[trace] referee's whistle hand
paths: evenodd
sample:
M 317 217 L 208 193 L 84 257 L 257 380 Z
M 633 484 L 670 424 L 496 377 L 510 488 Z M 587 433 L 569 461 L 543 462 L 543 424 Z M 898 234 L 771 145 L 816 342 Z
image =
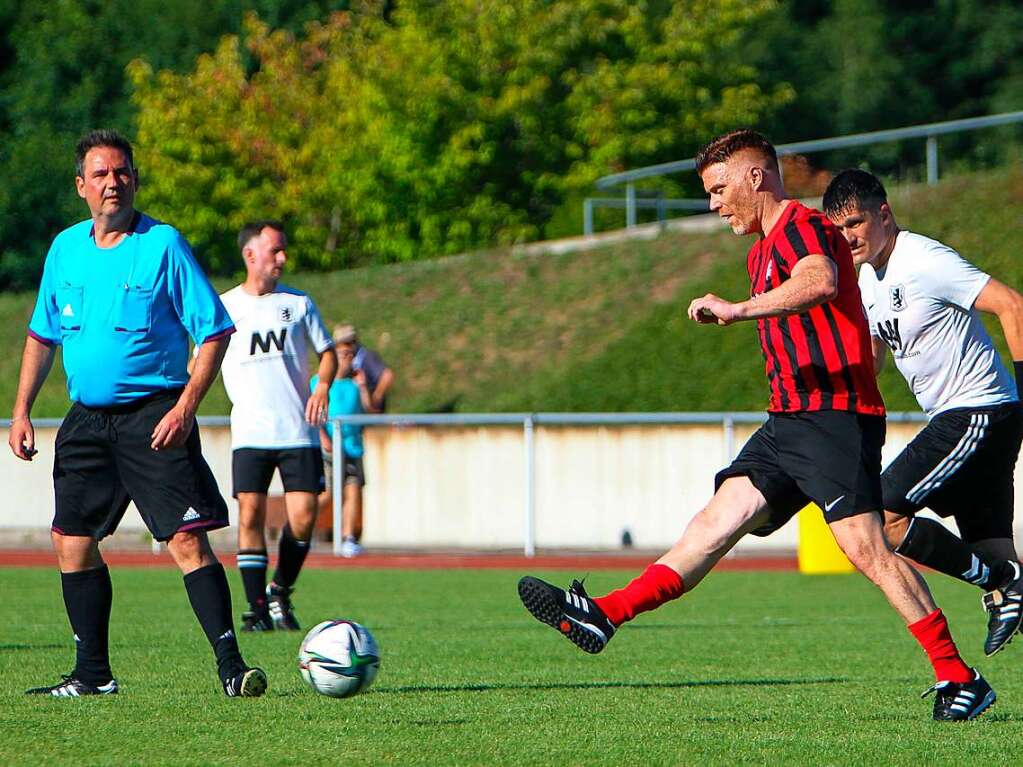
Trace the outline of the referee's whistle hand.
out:
M 28 417 L 21 417 L 12 422 L 10 430 L 8 443 L 15 456 L 22 460 L 30 461 L 37 452 L 34 446 L 34 429 Z
M 153 430 L 151 447 L 155 452 L 163 449 L 180 447 L 185 444 L 194 426 L 194 416 L 179 406 L 175 406 L 160 421 Z

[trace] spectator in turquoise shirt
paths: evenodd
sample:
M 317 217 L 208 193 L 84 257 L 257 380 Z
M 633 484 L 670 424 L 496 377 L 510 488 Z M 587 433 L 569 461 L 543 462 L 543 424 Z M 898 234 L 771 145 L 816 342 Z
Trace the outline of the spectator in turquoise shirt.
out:
M 347 557 L 355 557 L 362 553 L 361 540 L 363 524 L 362 490 L 365 484 L 363 453 L 362 426 L 345 423 L 342 427 L 342 540 L 341 555 Z M 353 360 L 356 352 L 354 342 L 335 342 L 335 352 L 338 358 L 338 373 L 329 390 L 328 419 L 344 415 L 352 415 L 373 411 L 364 370 L 354 371 Z M 328 422 L 327 428 L 321 429 L 320 435 L 328 487 L 323 497 L 323 503 L 329 502 L 332 497 L 331 489 L 333 452 L 332 432 Z M 310 387 L 314 389 L 318 382 L 318 375 L 310 380 Z

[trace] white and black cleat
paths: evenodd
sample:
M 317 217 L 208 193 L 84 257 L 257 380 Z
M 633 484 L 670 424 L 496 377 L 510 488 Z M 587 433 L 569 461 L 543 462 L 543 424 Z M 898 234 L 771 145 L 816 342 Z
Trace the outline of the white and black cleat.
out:
M 113 679 L 106 683 L 98 686 L 89 684 L 75 678 L 71 675 L 63 675 L 61 682 L 55 685 L 28 689 L 25 694 L 36 695 L 49 695 L 55 697 L 79 697 L 93 695 L 110 695 L 119 693 L 117 681 Z
M 936 696 L 934 704 L 933 717 L 935 721 L 965 721 L 974 719 L 981 714 L 995 702 L 996 698 L 995 692 L 977 670 L 973 669 L 974 679 L 965 683 L 939 681 L 920 696 L 925 697 L 933 692 Z
M 556 629 L 584 651 L 595 654 L 601 652 L 617 630 L 596 603 L 587 594 L 582 584 L 576 579 L 568 590 L 561 589 L 532 576 L 525 576 L 518 582 L 518 594 L 526 609 L 538 620 Z
M 246 668 L 236 675 L 227 679 L 223 683 L 224 692 L 229 697 L 261 697 L 265 692 L 268 685 L 267 675 L 261 668 Z
M 282 587 L 270 582 L 266 589 L 267 609 L 275 631 L 300 631 L 300 625 L 296 618 L 291 600 L 293 589 Z
M 1023 574 L 1018 563 L 1011 562 L 1015 574 L 1013 579 L 995 591 L 985 593 L 982 598 L 982 604 L 989 614 L 988 632 L 984 645 L 984 654 L 991 656 L 1003 649 L 1012 639 L 1023 623 Z
M 253 611 L 247 611 L 242 614 L 242 621 L 240 631 L 247 633 L 269 632 L 274 630 L 274 624 L 268 611 L 257 613 Z

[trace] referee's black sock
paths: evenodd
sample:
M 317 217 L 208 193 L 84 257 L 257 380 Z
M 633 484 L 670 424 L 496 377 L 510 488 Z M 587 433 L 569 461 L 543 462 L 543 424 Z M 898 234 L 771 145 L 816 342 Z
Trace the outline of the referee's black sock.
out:
M 286 524 L 282 530 L 280 539 L 277 566 L 273 578 L 273 583 L 282 588 L 291 588 L 296 581 L 310 548 L 310 541 L 300 541 L 294 537 L 289 524 Z
M 218 561 L 184 575 L 184 582 L 191 605 L 214 651 L 221 680 L 225 680 L 241 672 L 244 667 L 232 623 L 230 590 L 223 566 Z
M 1008 561 L 991 561 L 981 558 L 974 553 L 970 546 L 939 523 L 928 518 L 914 517 L 903 540 L 894 551 L 937 571 L 979 587 L 986 591 L 998 588 L 1015 572 Z
M 266 549 L 243 549 L 238 551 L 237 561 L 247 600 L 253 613 L 264 614 L 267 610 L 265 593 L 268 558 Z
M 112 586 L 108 568 L 104 565 L 98 568 L 82 571 L 61 574 L 63 598 L 76 641 L 76 663 L 73 676 L 81 681 L 94 686 L 104 685 L 112 680 L 112 674 L 109 663 L 108 643 L 109 627 L 112 599 Z

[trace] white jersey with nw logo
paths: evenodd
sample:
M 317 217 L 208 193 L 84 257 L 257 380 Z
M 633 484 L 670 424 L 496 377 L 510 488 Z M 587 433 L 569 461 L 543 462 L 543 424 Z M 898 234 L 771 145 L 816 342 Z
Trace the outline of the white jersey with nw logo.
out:
M 1018 400 L 1014 380 L 1003 364 L 973 304 L 990 277 L 965 260 L 954 250 L 935 240 L 903 230 L 897 236 L 896 244 L 887 265 L 877 272 L 867 263 L 860 268 L 859 284 L 872 335 L 883 340 L 891 350 L 896 364 L 928 417 L 950 409 L 985 407 Z
M 261 296 L 247 294 L 240 285 L 220 296 L 237 330 L 232 336 L 221 368 L 227 393 L 232 403 L 231 419 L 232 449 L 253 448 L 278 449 L 320 445 L 317 430 L 306 423 L 304 409 L 310 394 L 307 339 L 318 354 L 331 347 L 333 343 L 312 300 L 303 292 L 279 284 L 273 293 Z

